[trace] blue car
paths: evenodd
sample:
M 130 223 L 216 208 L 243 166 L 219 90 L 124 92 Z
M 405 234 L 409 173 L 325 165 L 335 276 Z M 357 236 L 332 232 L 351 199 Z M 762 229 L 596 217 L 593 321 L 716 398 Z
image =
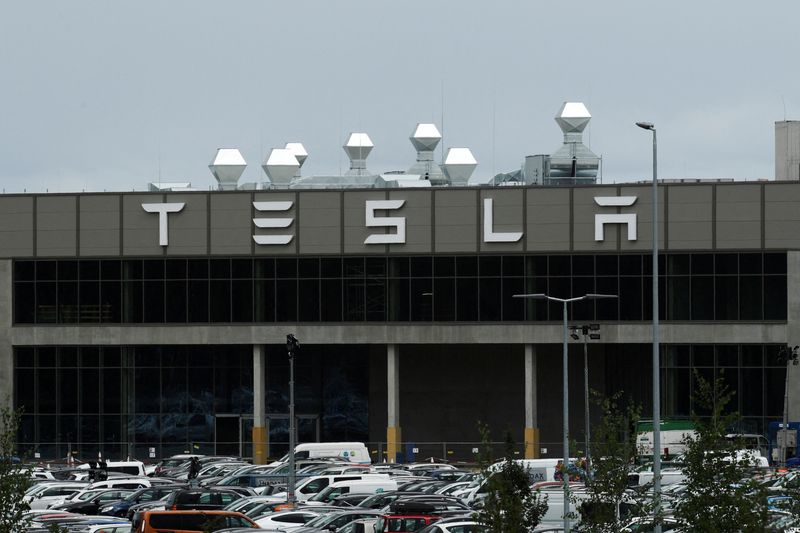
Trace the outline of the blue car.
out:
M 119 517 L 126 517 L 128 511 L 131 506 L 142 503 L 159 500 L 178 489 L 186 488 L 182 485 L 170 485 L 168 486 L 161 486 L 144 488 L 140 489 L 121 500 L 104 505 L 99 510 L 100 515 Z

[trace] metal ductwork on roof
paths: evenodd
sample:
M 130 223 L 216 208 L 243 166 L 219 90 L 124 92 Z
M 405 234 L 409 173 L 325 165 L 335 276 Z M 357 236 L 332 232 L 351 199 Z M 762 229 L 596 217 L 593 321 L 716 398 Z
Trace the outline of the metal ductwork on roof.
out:
M 295 156 L 299 164 L 299 167 L 294 177 L 300 177 L 300 170 L 302 167 L 308 156 L 308 153 L 304 146 L 301 142 L 287 142 L 285 145 L 285 149 L 290 150 Z
M 374 146 L 368 134 L 364 133 L 351 133 L 346 143 L 343 147 L 350 161 L 350 169 L 346 174 L 350 176 L 363 176 L 370 175 L 366 167 L 366 160 Z
M 477 166 L 477 162 L 469 148 L 449 148 L 446 155 L 443 167 L 444 172 L 451 185 L 455 185 L 460 186 L 467 185 L 469 179 Z
M 418 123 L 413 133 L 409 138 L 417 153 L 416 163 L 410 167 L 406 173 L 408 175 L 419 175 L 420 179 L 430 181 L 432 185 L 444 185 L 448 183 L 445 175 L 441 168 L 434 160 L 434 152 L 442 137 L 438 129 L 435 124 L 425 123 Z
M 237 189 L 237 184 L 247 165 L 245 160 L 239 150 L 234 148 L 219 148 L 215 156 L 212 161 L 208 166 L 214 176 L 218 182 L 220 190 L 233 190 Z
M 269 178 L 273 187 L 288 187 L 292 179 L 299 170 L 300 164 L 292 150 L 285 148 L 273 148 L 261 167 Z
M 555 118 L 564 135 L 563 145 L 554 153 L 549 156 L 549 178 L 545 179 L 545 184 L 562 184 L 566 185 L 577 184 L 594 183 L 598 173 L 600 158 L 591 151 L 583 142 L 583 132 L 591 119 L 591 115 L 585 105 L 580 102 L 565 102 L 562 106 Z

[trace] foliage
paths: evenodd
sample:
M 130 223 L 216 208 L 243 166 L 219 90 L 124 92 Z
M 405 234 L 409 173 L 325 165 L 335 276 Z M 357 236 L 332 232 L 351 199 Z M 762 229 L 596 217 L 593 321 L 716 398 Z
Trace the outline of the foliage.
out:
M 523 465 L 514 460 L 514 443 L 509 432 L 506 433 L 506 456 L 499 467 L 490 467 L 491 455 L 491 443 L 490 432 L 487 425 L 479 422 L 479 426 L 483 447 L 481 458 L 481 464 L 486 485 L 486 496 L 483 507 L 477 514 L 477 520 L 488 527 L 492 533 L 523 533 L 532 530 L 541 520 L 547 509 L 547 499 L 531 489 L 530 479 Z
M 767 519 L 766 491 L 752 476 L 752 470 L 756 463 L 751 454 L 739 453 L 743 445 L 726 439 L 727 428 L 734 426 L 739 417 L 736 412 L 727 412 L 727 407 L 734 395 L 725 384 L 724 373 L 710 383 L 695 370 L 696 389 L 693 395 L 693 403 L 709 416 L 703 417 L 693 410 L 692 415 L 696 434 L 685 438 L 684 473 L 686 477 L 686 488 L 676 503 L 675 515 L 684 525 L 685 531 L 710 533 L 738 531 L 758 532 L 764 530 Z
M 586 496 L 575 502 L 581 513 L 581 522 L 575 528 L 580 531 L 599 533 L 610 533 L 620 531 L 625 520 L 620 518 L 620 506 L 628 492 L 628 477 L 634 465 L 636 456 L 636 433 L 631 431 L 640 417 L 641 407 L 630 403 L 624 407 L 620 407 L 621 392 L 609 397 L 603 397 L 595 392 L 595 401 L 601 407 L 603 415 L 599 424 L 593 428 L 593 438 L 590 465 L 591 474 L 586 482 Z M 647 506 L 641 503 L 640 508 Z
M 16 435 L 20 417 L 20 412 L 4 407 L 0 411 L 0 532 L 7 533 L 20 533 L 27 531 L 29 523 L 23 516 L 29 509 L 28 503 L 24 500 L 25 492 L 29 485 L 29 473 L 19 464 L 19 460 L 16 456 Z

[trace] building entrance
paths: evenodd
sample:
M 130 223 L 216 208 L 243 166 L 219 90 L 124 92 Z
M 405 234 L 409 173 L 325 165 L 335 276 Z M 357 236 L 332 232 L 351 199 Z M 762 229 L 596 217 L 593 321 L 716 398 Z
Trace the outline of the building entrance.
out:
M 221 414 L 215 416 L 215 454 L 220 455 L 224 455 L 237 456 L 245 458 L 252 457 L 252 440 L 253 420 L 253 416 L 243 416 L 236 414 Z

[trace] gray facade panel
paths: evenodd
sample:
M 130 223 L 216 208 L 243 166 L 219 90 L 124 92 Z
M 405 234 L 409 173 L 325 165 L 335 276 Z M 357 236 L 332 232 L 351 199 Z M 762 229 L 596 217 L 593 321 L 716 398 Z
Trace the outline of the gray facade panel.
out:
M 734 185 L 716 185 L 716 249 L 736 249 L 761 248 L 761 186 L 757 184 L 738 184 Z
M 10 196 L 8 197 L 0 197 L 0 257 L 27 257 L 33 255 L 33 198 L 29 196 Z
M 77 255 L 77 196 L 68 196 L 56 195 L 52 196 L 38 196 L 37 203 L 36 239 L 37 255 L 41 257 L 72 256 Z
M 713 245 L 713 236 L 712 232 L 713 222 L 713 186 L 701 186 L 669 186 L 668 217 L 667 215 L 669 241 L 668 246 L 670 250 L 693 249 L 711 249 Z
M 480 251 L 489 253 L 502 252 L 519 252 L 523 250 L 524 238 L 524 214 L 523 195 L 521 190 L 507 190 L 498 188 L 493 190 L 481 190 L 479 210 L 481 214 L 480 227 Z M 490 222 L 493 233 L 523 233 L 522 237 L 514 242 L 485 242 L 484 229 L 486 222 L 486 215 L 484 208 L 484 199 L 492 199 L 493 218 Z
M 595 214 L 615 214 L 621 212 L 617 207 L 601 207 L 596 204 L 594 197 L 614 197 L 618 196 L 614 188 L 604 188 L 588 187 L 574 189 L 573 196 L 573 241 L 575 250 L 596 252 L 601 251 L 616 251 L 618 243 L 618 224 L 605 224 L 602 241 L 595 241 Z M 627 206 L 622 212 L 628 213 L 631 208 Z
M 123 196 L 123 255 L 128 256 L 142 256 L 163 255 L 163 248 L 159 244 L 159 214 L 145 212 L 142 207 L 143 203 L 164 203 L 163 194 L 132 194 Z M 180 213 L 168 215 L 168 224 L 172 223 L 174 218 Z
M 795 249 L 800 248 L 800 197 L 800 187 L 793 184 L 776 184 L 765 187 L 765 208 L 764 213 L 765 223 L 765 248 L 782 248 Z
M 389 198 L 393 200 L 405 200 L 405 204 L 401 210 L 402 214 L 406 219 L 406 243 L 402 245 L 396 244 L 389 245 L 389 253 L 428 253 L 432 252 L 431 229 L 431 204 L 432 194 L 430 190 L 416 191 L 400 190 L 398 191 L 390 191 Z
M 341 225 L 341 193 L 324 191 L 299 192 L 300 216 L 300 236 L 299 245 L 301 254 L 337 254 L 341 252 L 341 240 L 342 236 Z
M 212 194 L 210 198 L 210 253 L 221 255 L 249 255 L 251 251 L 253 224 L 251 218 L 252 206 L 250 193 L 232 193 L 230 194 Z
M 652 186 L 643 185 L 641 186 L 620 186 L 620 196 L 636 196 L 636 201 L 632 206 L 619 208 L 619 213 L 635 213 L 637 218 L 638 234 L 636 241 L 627 240 L 627 229 L 623 226 L 619 226 L 620 249 L 625 251 L 630 250 L 652 250 L 652 211 L 653 207 L 652 196 Z M 663 250 L 665 239 L 665 187 L 660 186 L 658 192 L 658 200 L 659 210 L 658 214 L 659 234 L 659 247 Z M 599 208 L 604 212 L 609 212 L 610 208 Z
M 435 249 L 437 253 L 473 253 L 478 251 L 479 219 L 478 190 L 434 190 L 435 214 Z
M 248 235 L 281 236 L 291 236 L 291 240 L 286 244 L 255 244 L 254 251 L 255 255 L 288 255 L 297 253 L 298 241 L 298 216 L 297 193 L 291 192 L 274 192 L 270 193 L 255 193 L 254 202 L 283 202 L 287 201 L 293 203 L 287 211 L 254 211 L 256 218 L 271 219 L 291 219 L 290 226 L 283 228 L 256 228 L 254 225 L 252 230 L 248 230 Z
M 120 228 L 119 195 L 85 195 L 80 197 L 80 223 L 79 256 L 118 256 L 120 252 Z
M 344 222 L 344 252 L 348 254 L 385 254 L 388 246 L 384 244 L 365 244 L 364 242 L 369 235 L 390 233 L 386 228 L 366 228 L 366 200 L 387 200 L 387 191 L 371 191 L 369 192 L 344 192 L 343 216 Z M 408 201 L 400 209 L 376 212 L 376 217 L 399 217 L 406 216 L 408 205 Z
M 567 251 L 570 247 L 570 190 L 566 188 L 529 188 L 527 194 L 527 225 L 525 237 L 528 251 Z
M 182 202 L 186 204 L 181 212 L 172 216 L 169 225 L 169 233 L 170 245 L 167 249 L 167 255 L 202 255 L 208 253 L 208 194 L 167 194 L 167 203 L 178 203 Z

